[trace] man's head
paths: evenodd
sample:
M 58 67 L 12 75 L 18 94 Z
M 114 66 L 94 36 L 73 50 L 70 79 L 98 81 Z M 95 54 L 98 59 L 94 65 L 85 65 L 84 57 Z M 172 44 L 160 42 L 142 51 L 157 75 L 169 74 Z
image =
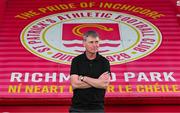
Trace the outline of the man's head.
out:
M 98 52 L 99 44 L 99 36 L 97 32 L 90 30 L 92 31 L 88 31 L 83 34 L 83 44 L 86 49 L 86 52 L 90 53 L 94 53 Z

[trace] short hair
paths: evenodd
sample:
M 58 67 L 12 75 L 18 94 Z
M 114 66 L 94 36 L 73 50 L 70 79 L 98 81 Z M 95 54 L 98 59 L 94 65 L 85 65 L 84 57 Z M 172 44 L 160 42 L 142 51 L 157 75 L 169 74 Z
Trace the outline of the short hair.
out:
M 96 31 L 90 30 L 86 32 L 83 34 L 83 40 L 84 40 L 88 39 L 86 38 L 90 36 L 96 38 L 98 37 L 99 39 L 99 35 Z

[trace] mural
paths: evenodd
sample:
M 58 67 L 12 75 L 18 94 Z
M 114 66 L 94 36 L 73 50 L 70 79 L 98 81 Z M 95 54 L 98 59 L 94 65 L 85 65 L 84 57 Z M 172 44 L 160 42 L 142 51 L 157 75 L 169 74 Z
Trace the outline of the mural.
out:
M 176 14 L 175 9 L 169 0 L 146 0 L 144 4 L 138 0 L 135 3 L 130 0 L 107 0 L 102 2 L 97 0 L 89 1 L 78 0 L 74 1 L 69 0 L 65 1 L 54 0 L 48 1 L 34 1 L 10 0 L 4 7 L 5 13 L 2 13 L 0 31 L 0 98 L 57 98 L 61 99 L 66 98 L 71 98 L 72 94 L 72 87 L 70 86 L 69 75 L 70 65 L 73 58 L 84 51 L 82 43 L 82 33 L 88 30 L 96 30 L 100 35 L 102 41 L 101 41 L 99 53 L 106 57 L 110 61 L 112 74 L 111 79 L 111 83 L 108 87 L 106 97 L 108 98 L 133 97 L 173 97 L 171 96 L 180 97 L 180 54 L 179 47 L 180 27 Z

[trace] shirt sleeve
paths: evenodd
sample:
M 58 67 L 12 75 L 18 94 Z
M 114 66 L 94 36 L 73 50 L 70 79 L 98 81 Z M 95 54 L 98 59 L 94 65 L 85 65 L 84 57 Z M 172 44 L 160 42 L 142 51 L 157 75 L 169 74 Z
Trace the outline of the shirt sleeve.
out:
M 78 69 L 77 60 L 73 59 L 71 63 L 70 75 L 74 74 L 78 74 Z
M 105 65 L 104 69 L 105 67 L 105 73 L 107 70 L 110 74 L 111 73 L 110 66 L 110 64 L 108 60 L 106 60 Z

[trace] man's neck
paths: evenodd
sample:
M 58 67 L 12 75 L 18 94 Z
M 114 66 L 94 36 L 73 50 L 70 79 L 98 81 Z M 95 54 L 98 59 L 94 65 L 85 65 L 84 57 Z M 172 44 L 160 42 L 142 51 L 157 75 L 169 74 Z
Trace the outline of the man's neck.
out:
M 92 60 L 96 58 L 96 53 L 94 53 L 84 52 L 86 53 L 86 57 L 90 60 Z

